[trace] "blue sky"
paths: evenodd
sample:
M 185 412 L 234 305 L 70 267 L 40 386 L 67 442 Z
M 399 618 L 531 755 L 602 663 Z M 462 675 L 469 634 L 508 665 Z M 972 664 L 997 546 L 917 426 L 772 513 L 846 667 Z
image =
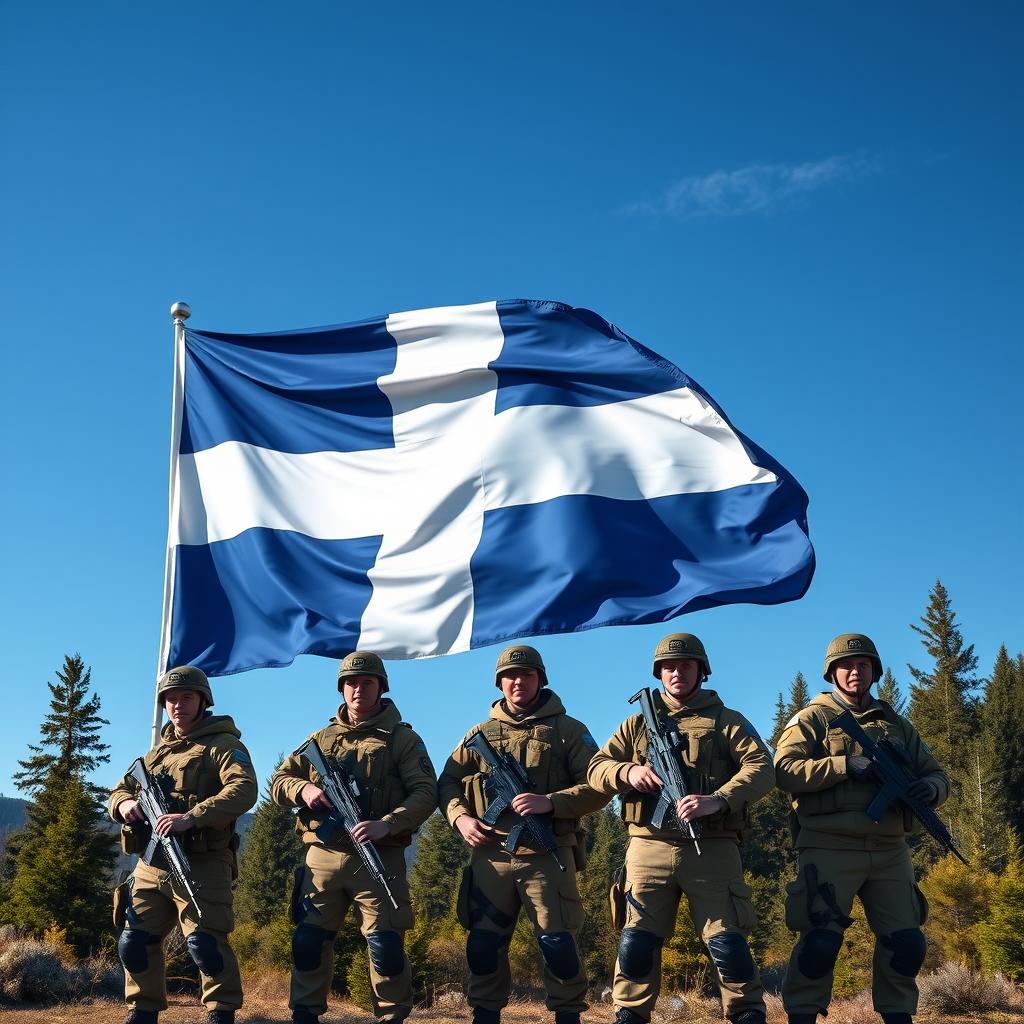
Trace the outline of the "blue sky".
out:
M 147 745 L 161 608 L 171 365 L 170 302 L 188 300 L 195 328 L 260 332 L 342 322 L 396 310 L 509 297 L 551 298 L 594 309 L 679 365 L 721 402 L 735 424 L 784 463 L 807 489 L 819 571 L 803 601 L 772 608 L 738 606 L 698 613 L 673 623 L 704 637 L 722 697 L 767 728 L 775 698 L 799 669 L 815 681 L 826 641 L 839 631 L 869 632 L 903 685 L 924 655 L 908 624 L 922 614 L 930 585 L 941 576 L 986 672 L 1001 644 L 1022 648 L 1021 454 L 1022 76 L 1015 58 L 1024 16 L 1014 3 L 520 4 L 502 9 L 476 4 L 9 4 L 0 9 L 0 201 L 2 205 L 2 456 L 7 495 L 0 512 L 4 714 L 0 719 L 0 791 L 14 796 L 10 776 L 47 709 L 46 685 L 67 652 L 82 652 L 110 722 L 111 763 L 97 778 L 109 782 Z M 263 776 L 336 708 L 333 664 L 307 656 L 289 667 L 215 681 L 219 710 L 235 715 Z M 539 641 L 566 706 L 603 740 L 628 710 L 626 700 L 645 680 L 660 627 L 627 627 Z M 486 716 L 495 649 L 393 667 L 393 696 L 440 763 L 469 726 Z

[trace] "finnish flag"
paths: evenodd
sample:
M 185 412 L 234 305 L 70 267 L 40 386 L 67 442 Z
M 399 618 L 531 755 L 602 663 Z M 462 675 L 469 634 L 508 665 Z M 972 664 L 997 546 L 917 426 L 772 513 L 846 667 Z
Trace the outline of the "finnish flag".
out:
M 240 335 L 194 330 L 179 331 L 167 578 L 161 667 L 191 663 L 214 675 L 288 664 L 300 653 L 339 657 L 355 649 L 371 649 L 390 659 L 437 656 L 528 636 L 667 620 L 684 612 L 735 602 L 769 604 L 798 599 L 808 587 L 815 563 L 806 523 L 807 494 L 783 467 L 733 427 L 713 399 L 687 375 L 591 311 L 553 302 L 514 300 L 411 311 L 345 325 L 283 333 Z

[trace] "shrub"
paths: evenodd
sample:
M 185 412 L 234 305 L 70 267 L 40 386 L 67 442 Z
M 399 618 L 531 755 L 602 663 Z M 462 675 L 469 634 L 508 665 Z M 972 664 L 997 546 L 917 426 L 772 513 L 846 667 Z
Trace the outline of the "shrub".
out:
M 986 978 L 966 964 L 952 961 L 944 964 L 936 971 L 919 977 L 920 1001 L 921 1007 L 945 1014 L 970 1013 L 1001 1009 L 1010 1005 L 1013 997 L 1012 986 L 1003 977 Z
M 68 947 L 64 943 L 39 941 L 22 935 L 13 926 L 4 926 L 0 931 L 0 996 L 14 1002 L 43 1003 L 59 1002 L 97 994 L 117 995 L 123 992 L 123 974 L 119 965 L 104 957 L 92 958 L 79 962 L 70 957 Z

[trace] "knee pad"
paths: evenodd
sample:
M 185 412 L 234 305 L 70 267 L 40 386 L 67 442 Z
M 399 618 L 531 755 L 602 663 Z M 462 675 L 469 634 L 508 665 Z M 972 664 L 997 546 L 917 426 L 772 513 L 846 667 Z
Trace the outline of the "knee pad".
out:
M 708 937 L 707 944 L 711 958 L 724 983 L 735 983 L 749 981 L 755 976 L 756 968 L 747 941 L 739 932 L 727 931 Z
M 918 927 L 896 931 L 887 936 L 879 936 L 879 942 L 893 954 L 889 964 L 895 972 L 905 977 L 916 977 L 923 965 L 927 949 L 926 940 L 922 931 Z
M 375 971 L 383 977 L 393 977 L 402 973 L 406 963 L 402 936 L 394 931 L 372 932 L 366 936 L 368 954 Z
M 224 959 L 215 937 L 207 932 L 198 930 L 188 936 L 186 943 L 190 955 L 202 974 L 211 977 L 216 977 L 224 970 Z
M 813 980 L 823 978 L 833 969 L 842 945 L 842 933 L 824 929 L 814 929 L 805 936 L 797 959 L 797 965 L 804 976 Z
M 537 939 L 545 963 L 553 975 L 561 980 L 566 981 L 576 977 L 580 970 L 580 962 L 574 938 L 570 932 L 540 934 Z
M 498 969 L 498 954 L 503 941 L 502 936 L 497 933 L 482 929 L 473 929 L 468 932 L 466 951 L 467 962 L 471 973 L 479 975 L 488 975 L 496 973 Z
M 130 973 L 141 973 L 147 970 L 149 963 L 149 956 L 148 947 L 159 944 L 161 940 L 159 936 L 143 930 L 130 928 L 122 931 L 118 941 L 118 951 L 119 957 L 125 969 Z
M 325 929 L 303 922 L 297 926 L 292 935 L 292 959 L 294 967 L 299 971 L 310 971 L 316 969 L 320 963 L 325 943 L 334 939 L 333 934 Z
M 660 949 L 664 940 L 649 932 L 634 928 L 625 928 L 621 934 L 618 955 L 620 970 L 625 977 L 632 981 L 642 981 L 648 978 L 654 967 L 655 953 Z

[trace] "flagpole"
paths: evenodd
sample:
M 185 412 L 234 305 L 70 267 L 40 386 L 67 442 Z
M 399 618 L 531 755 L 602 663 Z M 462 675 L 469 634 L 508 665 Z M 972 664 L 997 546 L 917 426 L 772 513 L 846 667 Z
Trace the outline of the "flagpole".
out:
M 165 671 L 172 666 L 167 665 L 169 655 L 175 568 L 175 542 L 178 535 L 179 495 L 179 457 L 183 401 L 185 333 L 185 322 L 191 315 L 190 306 L 184 302 L 175 302 L 170 310 L 174 326 L 174 354 L 168 496 L 168 532 L 166 549 L 160 645 L 156 677 L 156 688 Z M 155 746 L 159 738 L 163 710 L 155 688 L 151 746 Z

